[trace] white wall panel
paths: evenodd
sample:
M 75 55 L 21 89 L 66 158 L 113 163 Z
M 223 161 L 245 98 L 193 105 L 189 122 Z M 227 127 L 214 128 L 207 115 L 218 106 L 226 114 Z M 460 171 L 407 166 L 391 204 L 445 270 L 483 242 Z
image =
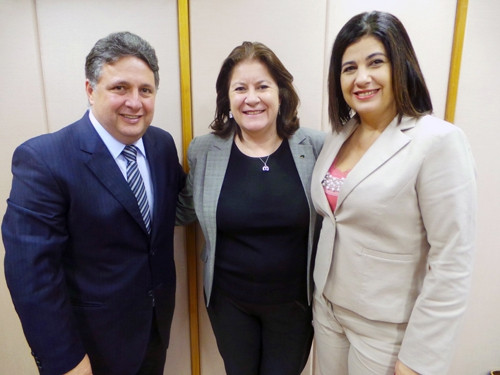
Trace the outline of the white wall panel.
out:
M 9 172 L 12 151 L 21 142 L 36 135 L 57 130 L 80 118 L 87 108 L 84 71 L 85 57 L 97 40 L 115 31 L 131 31 L 146 39 L 156 49 L 160 67 L 160 89 L 157 96 L 154 124 L 171 132 L 181 154 L 181 123 L 178 44 L 177 27 L 177 4 L 175 0 L 145 0 L 140 2 L 131 0 L 44 0 L 40 1 L 18 0 L 0 0 L 0 46 L 2 51 L 2 91 L 0 95 L 1 142 L 8 147 L 3 148 L 0 167 L 4 176 L 1 180 L 1 204 L 3 213 L 10 186 L 11 176 Z M 187 307 L 187 278 L 184 239 L 184 231 L 177 227 L 175 241 L 178 284 L 171 344 L 168 351 L 165 374 L 190 374 L 189 326 Z M 0 373 L 25 375 L 38 373 L 25 341 L 2 276 L 0 287 L 2 325 L 0 329 Z
M 321 114 L 321 91 L 323 76 L 323 51 L 325 32 L 324 28 L 326 9 L 326 0 L 309 1 L 291 0 L 255 0 L 251 2 L 228 0 L 190 0 L 193 97 L 193 112 L 195 136 L 207 133 L 215 111 L 215 83 L 222 63 L 233 48 L 245 41 L 259 41 L 271 48 L 294 77 L 294 83 L 302 102 L 299 112 L 302 127 L 320 128 Z
M 10 175 L 10 164 L 12 153 L 17 144 L 28 138 L 46 131 L 47 127 L 43 97 L 43 85 L 38 54 L 36 22 L 34 8 L 30 0 L 0 0 L 0 48 L 1 52 L 0 97 L 0 140 L 5 146 L 0 149 L 0 169 Z M 10 187 L 10 181 L 6 180 L 7 184 L 1 181 L 1 192 L 4 197 Z
M 47 127 L 45 116 L 41 75 L 38 54 L 34 7 L 30 0 L 0 0 L 0 49 L 1 53 L 0 66 L 0 175 L 0 219 L 7 208 L 5 202 L 9 194 L 12 176 L 10 170 L 12 154 L 16 146 L 26 139 L 46 131 Z M 27 375 L 37 373 L 17 315 L 12 304 L 5 280 L 3 270 L 4 249 L 2 243 L 0 250 L 0 374 L 18 374 Z
M 500 13 L 500 2 L 491 0 L 470 0 L 469 4 L 455 121 L 467 134 L 475 157 L 477 169 L 479 206 L 476 257 L 472 291 L 468 309 L 465 316 L 464 326 L 450 374 L 485 374 L 492 370 L 500 370 L 500 282 L 498 277 L 500 266 L 500 181 L 499 162 L 500 158 L 499 123 L 498 119 L 500 96 L 499 92 L 500 80 L 498 65 L 500 58 L 500 25 L 497 18 Z

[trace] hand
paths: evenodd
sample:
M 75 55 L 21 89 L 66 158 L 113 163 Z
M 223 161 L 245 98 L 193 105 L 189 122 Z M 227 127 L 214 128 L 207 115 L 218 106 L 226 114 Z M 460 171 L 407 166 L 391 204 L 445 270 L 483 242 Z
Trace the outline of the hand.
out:
M 419 375 L 418 373 L 412 370 L 398 360 L 397 361 L 395 367 L 395 375 Z
M 63 375 L 93 375 L 90 362 L 88 355 L 85 355 L 81 362 L 74 368 L 68 372 L 67 372 Z

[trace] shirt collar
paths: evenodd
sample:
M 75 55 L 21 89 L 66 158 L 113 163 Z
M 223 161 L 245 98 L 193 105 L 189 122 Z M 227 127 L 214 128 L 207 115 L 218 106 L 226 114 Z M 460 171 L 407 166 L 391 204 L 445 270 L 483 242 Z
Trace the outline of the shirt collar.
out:
M 92 124 L 102 140 L 105 144 L 114 159 L 118 158 L 121 154 L 123 150 L 126 145 L 115 139 L 99 122 L 95 117 L 90 108 L 89 113 L 89 118 Z M 132 144 L 137 147 L 145 159 L 146 156 L 144 144 L 142 138 L 141 138 Z

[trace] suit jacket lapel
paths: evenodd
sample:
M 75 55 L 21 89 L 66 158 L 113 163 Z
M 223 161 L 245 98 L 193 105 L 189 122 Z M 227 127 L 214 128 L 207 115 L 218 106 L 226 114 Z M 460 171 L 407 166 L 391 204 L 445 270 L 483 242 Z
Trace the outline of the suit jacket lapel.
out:
M 366 152 L 360 160 L 348 175 L 344 182 L 343 186 L 340 190 L 336 209 L 338 209 L 346 198 L 356 186 L 373 173 L 390 159 L 402 148 L 410 142 L 410 138 L 404 134 L 404 130 L 413 127 L 415 122 L 410 119 L 406 119 L 399 126 L 397 116 L 386 128 L 371 147 Z
M 203 211 L 205 215 L 205 221 L 207 224 L 208 234 L 214 237 L 209 239 L 214 243 L 216 234 L 216 214 L 217 206 L 230 155 L 233 142 L 233 137 L 231 136 L 225 139 L 218 137 L 214 137 L 214 140 L 207 154 L 206 168 L 205 171 L 203 195 L 203 203 L 204 207 Z
M 150 132 L 147 131 L 142 137 L 146 153 L 152 186 L 152 191 L 154 195 L 154 209 L 152 210 L 153 214 L 151 224 L 151 234 L 153 235 L 155 228 L 155 223 L 157 223 L 159 219 L 157 218 L 160 213 L 161 207 L 163 207 L 163 199 L 164 195 L 163 192 L 158 189 L 159 186 L 167 186 L 161 183 L 161 179 L 165 177 L 162 174 L 166 167 L 161 163 L 153 163 L 151 162 L 159 152 L 157 149 L 157 143 L 154 137 L 150 136 Z M 143 222 L 142 215 L 139 219 L 145 231 L 147 231 Z M 166 159 L 163 163 L 167 163 Z
M 86 164 L 96 177 L 123 206 L 147 233 L 137 202 L 137 200 L 116 163 L 113 159 L 104 143 L 99 136 L 86 116 L 79 129 L 80 148 L 84 153 L 88 154 Z
M 342 132 L 338 133 L 333 133 L 331 141 L 325 143 L 316 163 L 319 167 L 317 177 L 318 180 L 314 181 L 314 188 L 320 188 L 323 192 L 323 187 L 321 186 L 321 182 L 331 166 L 341 147 L 354 131 L 357 128 L 358 124 L 355 120 L 351 120 L 346 124 Z M 324 212 L 328 214 L 333 219 L 333 213 L 330 207 L 330 205 L 325 194 L 323 193 L 317 195 L 321 201 L 320 206 Z
M 313 146 L 308 142 L 306 136 L 299 130 L 289 140 L 289 144 L 291 151 L 298 173 L 303 185 L 305 192 L 309 192 L 310 190 L 311 177 L 314 164 L 316 159 L 314 153 Z

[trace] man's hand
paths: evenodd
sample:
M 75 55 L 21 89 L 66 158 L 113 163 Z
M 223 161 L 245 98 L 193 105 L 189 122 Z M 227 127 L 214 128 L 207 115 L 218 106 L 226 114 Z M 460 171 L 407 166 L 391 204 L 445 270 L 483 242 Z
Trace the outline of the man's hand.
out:
M 92 371 L 90 361 L 88 355 L 85 355 L 81 362 L 74 368 L 68 372 L 67 372 L 63 375 L 92 375 Z
M 395 370 L 395 375 L 420 375 L 416 372 L 415 372 L 398 360 L 396 363 Z

